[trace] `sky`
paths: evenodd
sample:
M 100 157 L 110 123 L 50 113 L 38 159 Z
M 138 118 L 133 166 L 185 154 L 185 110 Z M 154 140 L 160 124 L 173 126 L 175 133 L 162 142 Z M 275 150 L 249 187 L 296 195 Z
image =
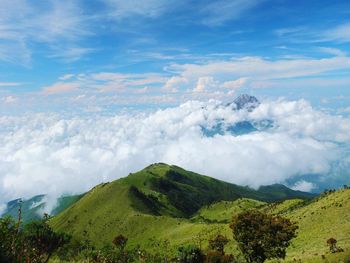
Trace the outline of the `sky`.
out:
M 219 0 L 215 1 L 167 0 L 124 1 L 120 0 L 37 0 L 0 0 L 0 211 L 7 201 L 20 197 L 28 198 L 36 194 L 49 194 L 53 200 L 63 194 L 81 193 L 101 182 L 114 180 L 156 162 L 165 162 L 231 182 L 257 188 L 262 184 L 283 183 L 294 189 L 309 191 L 319 191 L 325 188 L 350 183 L 350 2 L 318 0 Z M 274 124 L 269 128 L 238 136 L 228 133 L 205 136 L 202 129 L 216 127 L 218 121 L 225 127 L 243 121 L 259 124 L 267 121 Z M 262 103 L 255 109 L 238 111 L 226 106 L 242 93 L 254 95 Z
M 10 114 L 28 112 L 75 112 L 79 113 L 108 112 L 123 108 L 161 108 L 177 105 L 191 99 L 200 100 L 217 99 L 229 101 L 239 93 L 249 93 L 263 98 L 284 97 L 295 99 L 309 99 L 316 107 L 331 108 L 345 108 L 349 104 L 350 62 L 350 3 L 345 0 L 328 1 L 256 0 L 220 0 L 216 1 L 152 0 L 135 1 L 109 0 L 41 0 L 33 2 L 28 0 L 0 0 L 0 112 Z

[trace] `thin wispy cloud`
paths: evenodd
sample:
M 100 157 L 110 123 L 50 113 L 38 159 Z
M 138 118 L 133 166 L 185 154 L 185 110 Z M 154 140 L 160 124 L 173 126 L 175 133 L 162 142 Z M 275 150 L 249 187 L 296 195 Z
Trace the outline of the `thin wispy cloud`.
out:
M 350 23 L 346 23 L 337 26 L 331 29 L 327 30 L 324 34 L 325 41 L 336 41 L 344 43 L 350 42 Z
M 81 53 L 65 53 L 77 44 L 81 38 L 90 34 L 85 25 L 86 21 L 84 15 L 82 15 L 78 2 L 66 1 L 58 1 L 52 0 L 48 1 L 44 4 L 36 5 L 27 0 L 5 0 L 1 2 L 0 21 L 0 42 L 3 52 L 0 52 L 0 59 L 15 63 L 30 64 L 33 53 L 31 46 L 36 45 L 45 45 L 58 56 L 73 58 L 77 55 L 81 57 Z
M 0 87 L 14 87 L 22 85 L 22 83 L 16 82 L 0 82 Z
M 347 53 L 341 50 L 336 48 L 326 47 L 319 47 L 318 50 L 327 54 L 338 56 L 346 56 L 347 54 Z
M 83 103 L 91 103 L 90 99 L 93 95 L 96 106 L 118 104 L 152 104 L 167 101 L 172 103 L 195 99 L 200 100 L 207 100 L 211 98 L 222 100 L 230 100 L 243 89 L 257 89 L 302 87 L 303 86 L 311 87 L 315 90 L 334 84 L 340 87 L 346 87 L 349 81 L 347 77 L 340 76 L 336 79 L 328 79 L 326 74 L 335 74 L 350 69 L 350 57 L 340 55 L 322 59 L 314 58 L 295 58 L 275 60 L 270 60 L 259 57 L 244 57 L 225 60 L 208 61 L 204 63 L 171 64 L 161 72 L 135 73 L 109 72 L 101 72 L 73 74 L 66 74 L 61 76 L 53 83 L 41 88 L 40 94 L 76 96 L 84 95 L 78 102 Z M 327 50 L 323 52 L 334 53 L 334 50 Z
M 47 86 L 43 88 L 43 93 L 46 94 L 55 94 L 69 92 L 78 89 L 80 86 L 80 84 L 76 82 L 67 83 L 59 82 L 49 86 Z
M 128 1 L 118 0 L 102 0 L 108 6 L 109 10 L 109 15 L 116 19 L 121 20 L 127 18 L 140 16 L 154 18 L 162 15 L 173 6 L 176 2 L 172 0 L 168 1 L 169 0 L 148 0 L 140 1 L 132 0 Z
M 350 42 L 350 22 L 341 23 L 332 27 L 323 28 L 311 27 L 312 26 L 307 27 L 303 26 L 304 27 L 299 27 L 281 28 L 274 31 L 274 33 L 280 37 L 291 41 L 297 43 L 323 43 L 328 42 L 333 43 L 345 43 Z
M 204 4 L 199 12 L 203 16 L 201 20 L 203 24 L 211 26 L 216 26 L 221 25 L 225 22 L 230 20 L 234 20 L 240 18 L 246 14 L 246 12 L 252 10 L 260 4 L 264 2 L 264 0 L 220 0 L 213 2 L 209 1 L 208 4 Z

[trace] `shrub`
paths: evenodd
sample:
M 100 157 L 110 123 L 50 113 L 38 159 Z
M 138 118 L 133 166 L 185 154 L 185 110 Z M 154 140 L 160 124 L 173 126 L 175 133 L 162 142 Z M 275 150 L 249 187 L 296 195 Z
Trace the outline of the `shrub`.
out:
M 189 245 L 185 246 L 182 246 L 178 248 L 177 256 L 178 262 L 183 263 L 202 263 L 204 259 L 204 256 L 201 250 L 197 247 L 193 245 Z
M 124 249 L 127 243 L 128 239 L 128 238 L 121 234 L 117 236 L 113 239 L 112 243 L 115 245 L 115 246 L 121 250 L 125 250 Z
M 330 238 L 327 240 L 327 244 L 329 247 L 331 252 L 334 253 L 339 252 L 343 252 L 343 249 L 339 247 L 337 247 L 337 240 L 334 238 Z

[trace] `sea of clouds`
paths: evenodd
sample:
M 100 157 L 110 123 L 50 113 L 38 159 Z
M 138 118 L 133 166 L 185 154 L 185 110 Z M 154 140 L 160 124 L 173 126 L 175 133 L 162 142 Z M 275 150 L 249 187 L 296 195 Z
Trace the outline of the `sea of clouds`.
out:
M 64 194 L 81 193 L 102 182 L 110 181 L 127 175 L 155 162 L 163 162 L 175 165 L 233 183 L 255 187 L 268 184 L 294 181 L 292 188 L 308 191 L 317 187 L 317 181 L 310 182 L 303 174 L 319 175 L 317 180 L 322 181 L 333 180 L 350 181 L 349 169 L 350 165 L 349 149 L 350 141 L 350 118 L 333 115 L 321 110 L 315 109 L 305 100 L 293 101 L 278 100 L 263 102 L 253 111 L 242 110 L 238 111 L 217 101 L 202 102 L 190 101 L 176 107 L 145 113 L 139 112 L 89 116 L 69 117 L 55 113 L 30 114 L 21 116 L 0 116 L 0 203 L 4 205 L 7 201 L 20 197 L 28 198 L 38 194 L 48 194 L 50 201 Z M 208 137 L 203 134 L 203 127 L 210 129 L 219 121 L 227 125 L 246 120 L 251 121 L 272 120 L 274 124 L 271 128 L 238 136 L 227 133 Z M 54 200 L 48 203 L 48 211 L 54 207 Z

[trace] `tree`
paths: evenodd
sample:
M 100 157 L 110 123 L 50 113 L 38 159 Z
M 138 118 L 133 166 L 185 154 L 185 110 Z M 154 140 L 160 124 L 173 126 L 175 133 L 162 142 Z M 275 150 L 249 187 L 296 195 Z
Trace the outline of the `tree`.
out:
M 219 252 L 223 255 L 224 253 L 224 248 L 225 246 L 229 241 L 226 237 L 220 234 L 214 238 L 209 240 L 209 245 L 210 249 L 215 250 Z
M 113 239 L 112 243 L 118 248 L 122 251 L 123 251 L 127 243 L 128 239 L 128 238 L 121 234 L 117 236 Z
M 249 263 L 263 263 L 266 259 L 279 258 L 285 258 L 286 252 L 286 248 L 290 245 L 290 240 L 296 236 L 297 225 L 288 219 L 278 216 L 267 215 L 256 210 L 251 210 L 239 214 L 233 217 L 230 227 L 232 230 L 234 239 L 238 242 L 238 246 Z

